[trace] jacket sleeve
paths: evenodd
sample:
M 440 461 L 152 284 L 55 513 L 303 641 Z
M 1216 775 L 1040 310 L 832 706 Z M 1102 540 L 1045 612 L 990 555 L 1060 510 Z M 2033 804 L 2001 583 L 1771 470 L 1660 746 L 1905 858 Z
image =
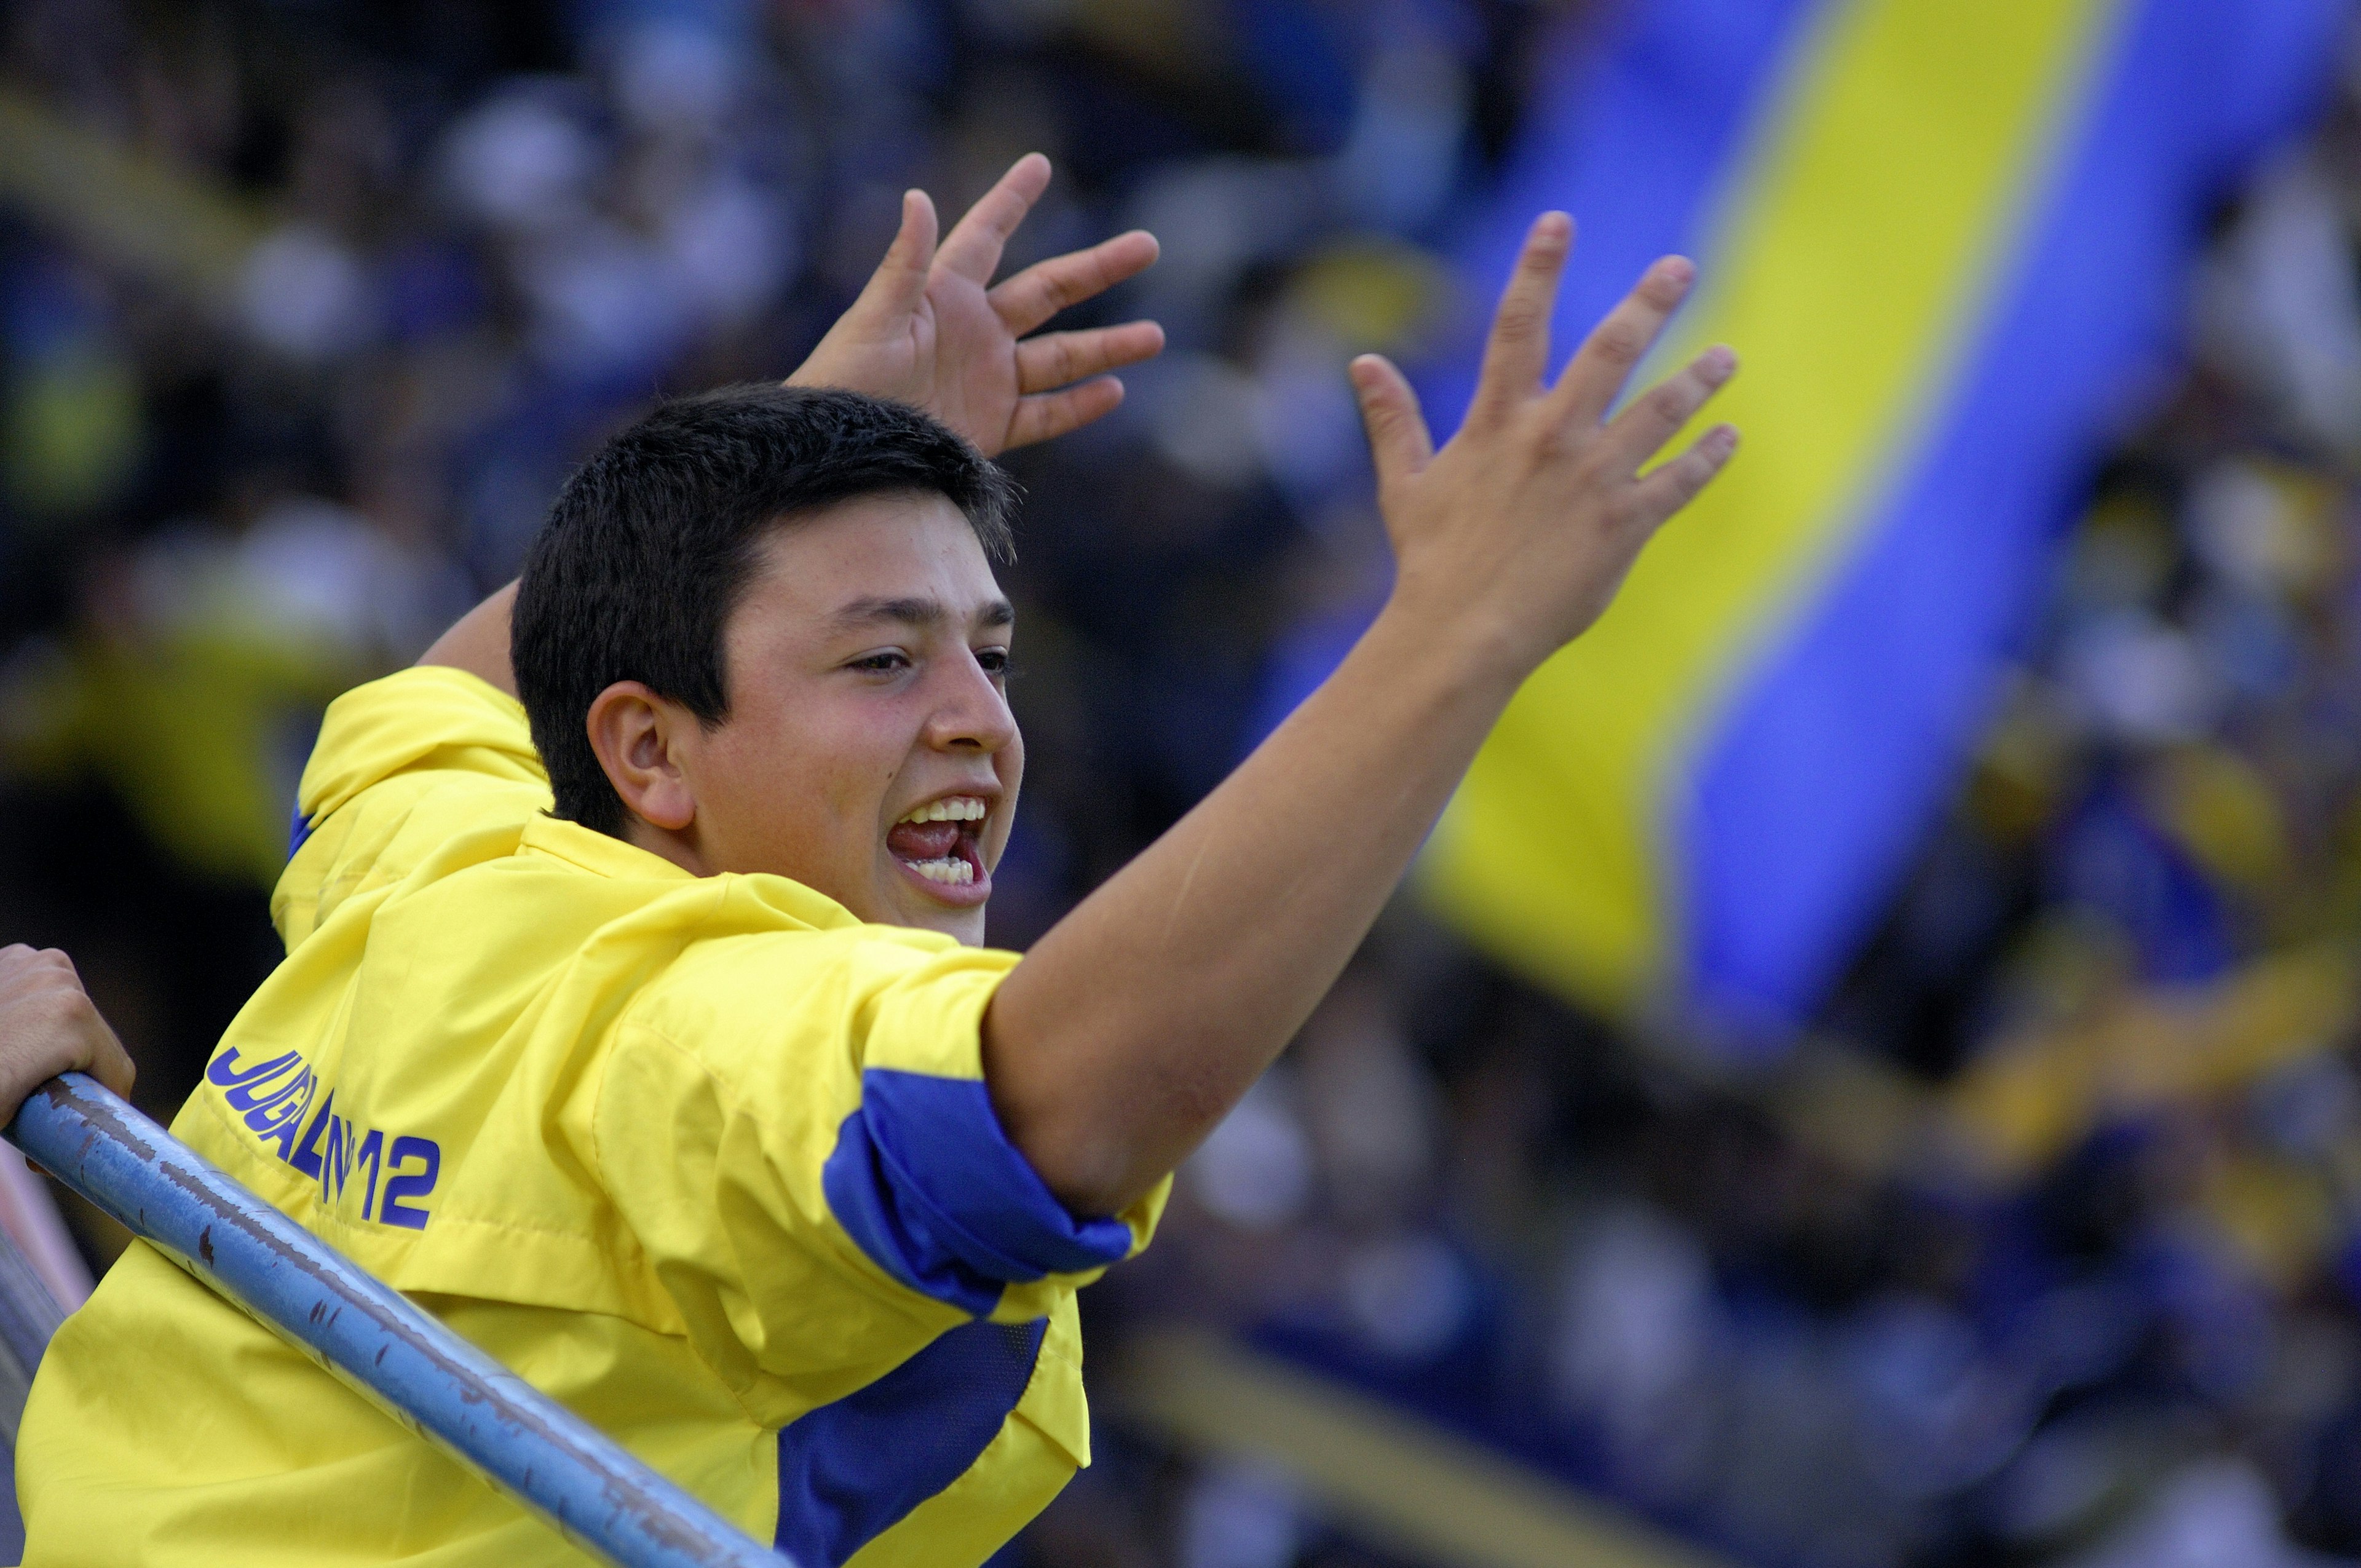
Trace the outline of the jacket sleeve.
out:
M 980 1030 L 985 1004 L 1017 958 L 915 934 L 857 928 L 708 944 L 723 950 L 680 963 L 619 1028 L 598 1102 L 596 1148 L 607 1185 L 710 1362 L 738 1362 L 743 1388 L 774 1378 L 808 1386 L 793 1405 L 868 1380 L 951 1325 L 981 1319 L 1013 1324 L 1045 1318 L 1061 1299 L 1147 1244 L 1164 1200 L 1162 1188 L 1120 1216 L 1074 1217 L 1062 1207 L 1001 1130 L 981 1071 Z

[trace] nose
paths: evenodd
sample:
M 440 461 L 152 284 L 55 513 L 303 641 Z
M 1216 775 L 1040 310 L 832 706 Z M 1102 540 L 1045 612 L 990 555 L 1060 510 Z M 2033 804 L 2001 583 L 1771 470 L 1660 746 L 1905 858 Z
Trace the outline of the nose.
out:
M 935 749 L 994 754 L 1011 743 L 1018 734 L 1016 724 L 1005 695 L 972 654 L 965 658 L 941 662 L 941 682 L 926 730 L 927 742 Z

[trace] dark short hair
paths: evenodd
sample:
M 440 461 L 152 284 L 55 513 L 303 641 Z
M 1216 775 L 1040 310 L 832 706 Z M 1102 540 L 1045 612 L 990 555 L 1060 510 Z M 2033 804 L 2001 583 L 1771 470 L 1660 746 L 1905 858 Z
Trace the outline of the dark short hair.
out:
M 517 685 L 555 794 L 556 816 L 620 837 L 627 815 L 588 739 L 587 714 L 597 695 L 619 680 L 637 680 L 716 727 L 730 711 L 723 630 L 752 573 L 762 537 L 801 514 L 867 494 L 939 492 L 961 510 L 993 558 L 1008 556 L 1014 488 L 1004 473 L 941 423 L 910 407 L 847 391 L 752 384 L 670 400 L 607 443 L 567 481 L 527 556 L 514 609 L 511 653 Z

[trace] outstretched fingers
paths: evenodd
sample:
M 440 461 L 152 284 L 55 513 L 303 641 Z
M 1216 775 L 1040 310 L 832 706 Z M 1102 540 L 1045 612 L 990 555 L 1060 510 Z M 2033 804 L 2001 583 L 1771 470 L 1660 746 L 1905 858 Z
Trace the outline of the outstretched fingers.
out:
M 1100 419 L 1120 405 L 1126 394 L 1123 383 L 1114 376 L 1102 376 L 1062 390 L 1024 396 L 1017 400 L 1005 447 L 1012 448 L 1053 439 Z
M 1399 369 L 1383 356 L 1372 354 L 1359 356 L 1349 367 L 1381 487 L 1390 485 L 1421 472 L 1433 457 L 1433 439 L 1413 390 Z
M 1633 403 L 1607 425 L 1603 439 L 1617 471 L 1627 474 L 1636 471 L 1695 418 L 1707 403 L 1733 376 L 1738 366 L 1735 355 L 1727 345 L 1716 345 Z
M 1016 386 L 1020 393 L 1043 393 L 1087 378 L 1151 358 L 1162 350 L 1164 340 L 1163 329 L 1155 322 L 1138 321 L 1104 328 L 1047 334 L 1021 341 L 1016 350 Z
M 1113 237 L 1095 246 L 1041 261 L 992 289 L 987 298 L 1012 334 L 1023 337 L 1063 310 L 1091 298 L 1138 274 L 1155 262 L 1160 251 L 1158 240 L 1145 230 L 1134 230 Z
M 1038 152 L 1025 154 L 960 220 L 943 244 L 939 257 L 943 267 L 981 285 L 988 284 L 1001 259 L 1006 243 L 1050 182 L 1051 168 L 1047 157 Z
M 1558 285 L 1573 241 L 1573 220 L 1561 211 L 1543 214 L 1532 226 L 1495 313 L 1470 415 L 1493 416 L 1536 394 L 1546 361 Z
M 1597 424 L 1605 415 L 1686 293 L 1695 276 L 1695 267 L 1686 258 L 1664 257 L 1648 269 L 1633 290 L 1596 326 L 1567 367 L 1553 394 L 1559 417 L 1579 428 Z
M 1732 425 L 1719 424 L 1708 431 L 1679 456 L 1664 463 L 1640 479 L 1635 487 L 1640 513 L 1652 530 L 1689 504 L 1720 471 L 1739 446 L 1739 433 Z

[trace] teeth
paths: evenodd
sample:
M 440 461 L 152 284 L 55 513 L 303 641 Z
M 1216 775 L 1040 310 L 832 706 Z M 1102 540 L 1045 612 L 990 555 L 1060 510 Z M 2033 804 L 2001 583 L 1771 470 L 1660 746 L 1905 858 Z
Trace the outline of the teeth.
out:
M 965 821 L 981 820 L 988 810 L 985 801 L 978 797 L 953 796 L 933 802 L 912 811 L 899 821 L 910 823 L 921 823 L 944 820 Z
M 955 855 L 923 861 L 904 861 L 928 881 L 950 885 L 964 885 L 973 883 L 974 867 L 963 858 Z

